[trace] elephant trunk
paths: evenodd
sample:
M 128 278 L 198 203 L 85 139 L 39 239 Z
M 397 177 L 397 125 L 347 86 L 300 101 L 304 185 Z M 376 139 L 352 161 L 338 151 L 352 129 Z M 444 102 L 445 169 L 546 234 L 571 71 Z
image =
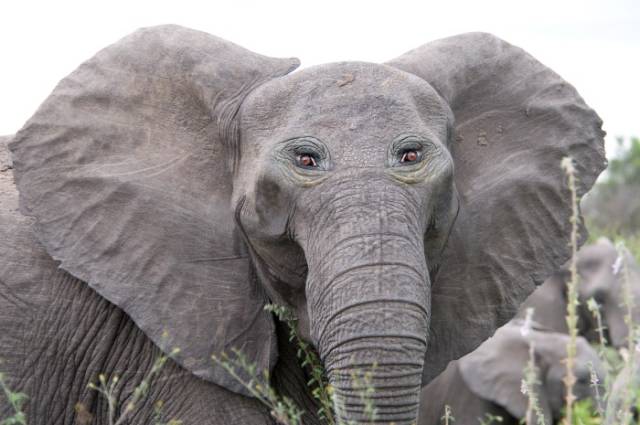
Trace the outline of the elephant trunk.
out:
M 312 335 L 317 345 L 334 392 L 334 403 L 337 414 L 343 422 L 369 423 L 373 421 L 386 423 L 409 424 L 416 421 L 424 358 L 427 345 L 428 320 L 426 284 L 424 275 L 418 275 L 416 268 L 406 264 L 372 264 L 368 265 L 355 265 L 348 270 L 337 274 L 326 291 L 319 295 L 324 301 L 314 298 L 314 302 L 327 302 L 321 318 L 310 321 L 321 326 L 312 326 Z
M 372 302 L 361 306 L 347 307 L 348 311 L 334 319 L 343 324 L 346 330 L 331 331 L 331 335 L 325 335 L 320 350 L 333 390 L 335 409 L 341 423 L 351 421 L 358 423 L 377 422 L 403 424 L 415 423 L 418 410 L 423 364 L 426 347 L 426 332 L 427 320 L 425 312 L 410 303 L 398 302 Z
M 423 228 L 418 217 L 407 217 L 407 214 L 419 214 L 415 204 L 408 208 L 406 196 L 391 196 L 389 192 L 378 192 L 385 200 L 376 199 L 375 213 L 371 207 L 372 200 L 362 197 L 357 205 L 340 205 L 341 214 L 321 221 L 328 228 L 306 245 L 309 270 L 306 293 L 310 318 L 311 337 L 320 354 L 333 389 L 335 409 L 341 423 L 385 423 L 408 424 L 416 422 L 424 359 L 426 350 L 430 311 L 430 285 L 424 251 Z

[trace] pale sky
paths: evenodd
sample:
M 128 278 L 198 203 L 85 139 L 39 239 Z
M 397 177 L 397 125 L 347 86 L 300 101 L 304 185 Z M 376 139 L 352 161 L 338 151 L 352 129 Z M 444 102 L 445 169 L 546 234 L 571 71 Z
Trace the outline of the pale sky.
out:
M 199 1 L 89 1 L 15 1 L 0 2 L 0 134 L 11 134 L 19 129 L 60 80 L 100 49 L 140 27 L 169 23 L 173 23 L 205 31 L 265 55 L 301 58 L 303 66 L 342 60 L 383 62 L 431 40 L 470 31 L 490 32 L 528 51 L 575 86 L 588 103 L 604 120 L 609 156 L 615 149 L 615 136 L 640 136 L 640 0 L 589 1 L 539 0 L 523 2 L 517 1 L 373 1 L 324 0 L 320 2 L 219 0 Z

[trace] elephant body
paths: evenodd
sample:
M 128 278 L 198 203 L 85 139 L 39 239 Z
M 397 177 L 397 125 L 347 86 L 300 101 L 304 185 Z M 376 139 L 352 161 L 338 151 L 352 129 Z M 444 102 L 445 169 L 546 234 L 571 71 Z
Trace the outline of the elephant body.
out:
M 568 257 L 571 205 L 560 160 L 572 156 L 580 196 L 587 191 L 605 166 L 601 121 L 568 83 L 522 50 L 488 34 L 470 33 L 430 43 L 383 64 L 343 62 L 312 67 L 292 74 L 299 61 L 266 57 L 205 33 L 170 25 L 142 29 L 105 48 L 60 82 L 30 120 L 10 139 L 1 174 L 0 243 L 0 354 L 11 387 L 28 395 L 27 414 L 31 423 L 68 423 L 92 416 L 94 423 L 109 423 L 105 402 L 86 385 L 100 373 L 120 376 L 114 396 L 125 407 L 160 353 L 173 353 L 148 393 L 131 411 L 131 423 L 152 421 L 159 401 L 165 418 L 182 419 L 185 424 L 273 423 L 272 411 L 256 400 L 256 382 L 246 370 L 230 371 L 212 360 L 212 355 L 245 361 L 259 373 L 270 372 L 270 385 L 307 411 L 304 424 L 319 423 L 306 372 L 299 364 L 289 329 L 264 308 L 267 302 L 285 306 L 296 314 L 295 332 L 318 354 L 332 389 L 337 422 L 411 424 L 417 418 L 420 388 L 439 374 L 451 360 L 471 351 L 514 315 L 523 299 Z M 375 419 L 357 383 L 367 376 L 374 389 Z M 0 398 L 0 413 L 11 414 L 8 403 Z
M 41 283 L 47 288 L 3 288 L 2 296 L 10 289 L 15 308 L 7 308 L 7 302 L 3 302 L 2 321 L 7 324 L 6 315 L 10 313 L 15 332 L 4 333 L 0 339 L 1 371 L 8 372 L 8 386 L 29 395 L 27 412 L 30 424 L 108 424 L 106 399 L 87 387 L 89 382 L 98 383 L 98 374 L 108 371 L 108 377 L 118 376 L 122 384 L 116 387 L 117 403 L 121 410 L 131 399 L 134 389 L 150 371 L 161 352 L 124 312 L 99 296 L 82 282 L 53 267 Z M 267 409 L 255 400 L 235 393 L 196 377 L 171 360 L 151 382 L 150 391 L 127 423 L 154 423 L 156 402 L 162 401 L 162 420 L 185 418 L 185 423 L 216 424 L 230 423 L 267 424 L 274 423 Z M 0 417 L 4 418 L 13 415 L 11 407 L 3 400 L 0 411 Z M 29 308 L 28 314 L 18 314 L 15 310 Z
M 522 322 L 514 321 L 499 329 L 496 334 L 471 353 L 449 364 L 446 370 L 422 390 L 418 425 L 440 425 L 447 404 L 450 408 L 456 423 L 467 425 L 477 424 L 488 421 L 490 416 L 502 418 L 501 424 L 518 424 L 525 418 L 528 405 L 528 396 L 522 393 L 522 381 L 530 358 L 529 347 L 533 344 L 537 371 L 536 378 L 538 384 L 535 389 L 545 424 L 554 424 L 561 418 L 561 409 L 564 404 L 564 387 L 563 380 L 565 376 L 563 361 L 566 357 L 566 347 L 568 336 L 558 333 L 531 329 L 526 335 L 522 335 Z M 590 362 L 597 377 L 602 379 L 604 371 L 597 354 L 584 338 L 578 337 L 575 371 L 577 381 L 573 391 L 577 399 L 595 397 L 590 382 Z M 538 423 L 537 415 L 533 413 L 532 423 Z

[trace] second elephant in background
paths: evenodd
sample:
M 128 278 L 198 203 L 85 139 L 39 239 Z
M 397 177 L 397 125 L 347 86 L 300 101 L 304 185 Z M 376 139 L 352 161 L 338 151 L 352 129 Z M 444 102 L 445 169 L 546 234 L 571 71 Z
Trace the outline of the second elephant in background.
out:
M 532 330 L 524 337 L 520 322 L 511 322 L 498 330 L 493 337 L 487 340 L 473 352 L 456 361 L 450 362 L 446 370 L 422 390 L 418 425 L 440 425 L 445 412 L 445 405 L 449 406 L 456 425 L 477 425 L 491 421 L 490 416 L 501 418 L 500 425 L 517 425 L 527 414 L 528 396 L 521 391 L 525 372 L 530 358 L 529 347 L 533 342 L 536 371 L 536 379 L 539 384 L 535 389 L 545 424 L 550 425 L 560 419 L 564 400 L 564 388 L 565 366 L 563 360 L 566 356 L 566 347 L 568 336 L 560 333 Z M 601 379 L 604 375 L 601 363 L 595 351 L 584 338 L 578 337 L 576 363 L 574 371 L 577 381 L 573 392 L 577 399 L 594 397 L 594 390 L 591 385 L 591 370 Z M 531 423 L 538 423 L 537 415 L 533 416 Z
M 578 252 L 577 266 L 580 279 L 578 294 L 580 304 L 578 308 L 579 318 L 579 333 L 591 342 L 598 342 L 598 325 L 593 315 L 588 309 L 587 302 L 591 297 L 598 303 L 604 329 L 604 336 L 608 344 L 618 348 L 627 344 L 628 329 L 625 321 L 626 309 L 624 305 L 624 280 L 629 279 L 632 301 L 635 306 L 632 312 L 633 323 L 640 323 L 640 268 L 634 258 L 628 253 L 624 259 L 620 258 L 618 251 L 611 241 L 602 237 L 595 243 L 584 247 Z M 519 316 L 523 318 L 528 307 L 534 307 L 534 320 L 541 326 L 549 330 L 562 333 L 568 333 L 566 321 L 567 290 L 566 283 L 571 277 L 567 265 L 556 272 L 531 294 L 521 306 Z

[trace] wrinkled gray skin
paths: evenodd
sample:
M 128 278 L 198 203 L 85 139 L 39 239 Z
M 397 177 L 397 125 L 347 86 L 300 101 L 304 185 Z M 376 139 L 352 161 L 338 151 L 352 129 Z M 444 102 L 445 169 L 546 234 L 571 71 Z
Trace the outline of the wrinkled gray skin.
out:
M 627 253 L 625 259 L 626 269 L 621 267 L 623 263 L 618 263 L 618 270 L 614 270 L 614 265 L 618 259 L 619 254 L 614 245 L 607 238 L 601 238 L 595 243 L 584 247 L 579 251 L 577 264 L 580 281 L 578 292 L 580 304 L 578 308 L 579 319 L 578 326 L 580 335 L 595 343 L 599 342 L 598 327 L 597 321 L 587 307 L 587 300 L 592 298 L 599 304 L 604 330 L 604 336 L 608 344 L 618 348 L 627 346 L 628 329 L 624 319 L 627 314 L 623 299 L 625 278 L 628 278 L 631 289 L 631 296 L 635 307 L 632 311 L 632 318 L 636 324 L 640 319 L 640 269 L 633 256 Z M 534 307 L 534 319 L 539 325 L 556 332 L 568 333 L 566 322 L 566 283 L 571 277 L 566 265 L 555 273 L 523 303 L 519 316 L 524 317 L 526 308 Z
M 539 384 L 536 388 L 540 408 L 546 424 L 552 425 L 561 418 L 561 411 L 564 404 L 564 386 L 563 381 L 566 371 L 563 361 L 566 357 L 567 335 L 533 329 L 526 337 L 521 334 L 522 322 L 515 321 L 499 329 L 496 333 L 473 352 L 456 361 L 451 362 L 445 371 L 422 390 L 418 425 L 440 425 L 446 404 L 450 406 L 456 424 L 480 424 L 478 418 L 487 419 L 487 415 L 502 416 L 502 425 L 517 425 L 527 414 L 528 396 L 521 392 L 521 383 L 530 358 L 530 344 L 533 344 L 537 373 L 536 378 Z M 604 378 L 604 371 L 596 352 L 583 337 L 577 339 L 576 361 L 574 371 L 576 378 L 574 393 L 577 399 L 592 397 L 595 403 L 595 395 L 591 386 L 589 361 L 600 379 Z M 529 423 L 539 423 L 535 412 Z
M 371 370 L 379 423 L 409 424 L 417 418 L 420 387 L 438 375 L 449 361 L 468 353 L 512 317 L 526 296 L 568 258 L 569 196 L 559 161 L 568 154 L 574 158 L 582 195 L 605 166 L 601 121 L 568 83 L 520 49 L 487 34 L 467 34 L 429 43 L 386 64 L 347 62 L 317 66 L 293 73 L 297 60 L 264 57 L 207 34 L 171 25 L 140 30 L 102 51 L 64 79 L 9 144 L 18 194 L 5 171 L 0 231 L 0 349 L 11 385 L 29 394 L 29 423 L 71 423 L 78 400 L 99 423 L 106 422 L 104 402 L 85 386 L 100 372 L 120 374 L 116 400 L 125 404 L 161 349 L 182 348 L 163 371 L 146 402 L 136 408 L 134 423 L 149 422 L 153 403 L 162 398 L 168 416 L 199 424 L 271 423 L 267 409 L 209 356 L 237 348 L 260 370 L 270 369 L 277 389 L 314 413 L 305 371 L 299 368 L 286 330 L 263 308 L 267 301 L 287 305 L 297 313 L 299 333 L 318 351 L 340 403 L 339 420 L 366 423 L 365 406 L 350 375 Z M 304 423 L 318 421 L 311 412 Z

